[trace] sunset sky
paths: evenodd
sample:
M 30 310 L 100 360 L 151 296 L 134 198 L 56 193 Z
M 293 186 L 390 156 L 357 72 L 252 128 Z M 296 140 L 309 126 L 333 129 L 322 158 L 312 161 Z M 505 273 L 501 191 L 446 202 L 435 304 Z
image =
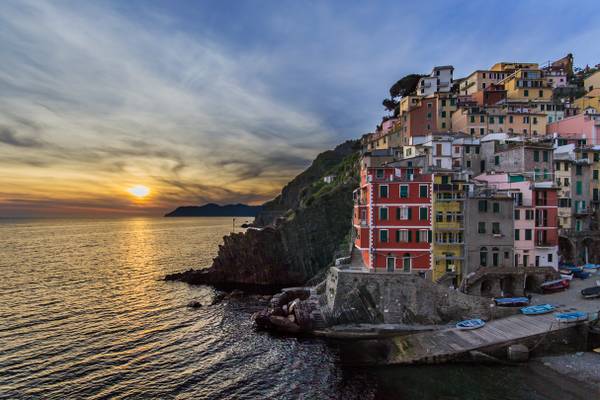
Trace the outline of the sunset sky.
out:
M 409 72 L 428 73 L 434 65 L 454 64 L 456 78 L 499 61 L 545 62 L 573 52 L 576 66 L 599 63 L 600 9 L 595 2 L 516 2 L 503 1 L 483 7 L 479 2 L 428 1 L 401 5 L 397 2 L 321 1 L 19 1 L 3 0 L 0 5 L 0 217 L 71 215 L 158 215 L 179 205 L 242 202 L 257 204 L 276 195 L 282 185 L 307 166 L 316 154 L 341 142 L 372 130 L 383 113 L 381 102 L 391 84 Z M 131 194 L 131 187 L 149 187 L 150 194 L 140 199 Z

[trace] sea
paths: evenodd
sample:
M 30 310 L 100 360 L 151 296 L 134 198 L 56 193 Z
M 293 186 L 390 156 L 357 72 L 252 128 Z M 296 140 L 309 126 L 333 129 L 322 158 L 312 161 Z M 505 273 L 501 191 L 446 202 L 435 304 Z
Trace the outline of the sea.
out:
M 167 273 L 210 266 L 224 235 L 239 229 L 230 218 L 125 218 L 117 219 L 0 219 L 0 399 L 502 399 L 566 399 L 562 382 L 542 376 L 526 366 L 453 365 L 414 367 L 357 367 L 343 357 L 343 345 L 321 339 L 279 336 L 254 330 L 249 317 L 264 305 L 264 301 L 253 297 L 233 299 L 210 305 L 216 293 L 209 287 L 162 281 Z M 195 309 L 186 306 L 194 299 L 205 306 Z

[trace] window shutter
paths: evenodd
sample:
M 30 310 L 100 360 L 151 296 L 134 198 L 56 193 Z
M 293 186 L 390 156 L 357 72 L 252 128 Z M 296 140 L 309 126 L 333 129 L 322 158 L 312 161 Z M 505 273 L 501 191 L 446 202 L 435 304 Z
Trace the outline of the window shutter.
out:
M 408 237 L 407 242 L 412 242 L 412 231 L 410 230 L 408 230 Z
M 408 207 L 408 220 L 411 220 L 412 218 L 412 207 Z

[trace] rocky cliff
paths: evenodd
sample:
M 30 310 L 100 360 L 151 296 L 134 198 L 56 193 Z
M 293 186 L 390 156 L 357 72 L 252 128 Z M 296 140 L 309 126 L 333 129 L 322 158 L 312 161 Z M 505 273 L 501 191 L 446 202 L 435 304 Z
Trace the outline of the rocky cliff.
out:
M 245 233 L 232 234 L 226 237 L 211 267 L 207 269 L 191 270 L 166 276 L 166 280 L 179 280 L 195 284 L 209 284 L 217 287 L 242 289 L 258 291 L 269 291 L 286 286 L 300 285 L 330 264 L 335 253 L 349 236 L 353 204 L 352 193 L 358 184 L 357 147 L 356 142 L 347 142 L 333 150 L 320 154 L 310 167 L 284 188 L 281 195 L 264 207 L 269 211 L 277 210 L 279 217 L 275 223 L 265 216 L 259 222 L 270 225 L 263 228 L 250 229 Z M 328 175 L 336 175 L 332 183 L 325 183 L 322 178 Z

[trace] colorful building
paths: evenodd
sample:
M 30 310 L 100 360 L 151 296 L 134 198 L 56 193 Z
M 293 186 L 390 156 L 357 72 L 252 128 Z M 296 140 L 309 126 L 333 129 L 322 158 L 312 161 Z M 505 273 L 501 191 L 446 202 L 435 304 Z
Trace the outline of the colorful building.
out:
M 451 282 L 454 287 L 459 286 L 463 276 L 464 248 L 464 222 L 463 205 L 468 186 L 465 181 L 460 175 L 451 171 L 434 170 L 434 180 L 433 189 L 434 193 L 433 206 L 434 217 L 433 230 L 433 272 L 432 277 L 434 281 Z
M 354 228 L 356 233 L 355 247 L 359 252 L 365 268 L 374 272 L 379 271 L 413 273 L 425 273 L 431 269 L 432 213 L 432 174 L 424 172 L 424 156 L 388 163 L 362 161 L 360 189 L 355 192 Z
M 579 139 L 581 145 L 600 145 L 600 114 L 590 114 L 582 113 L 577 115 L 565 118 L 562 120 L 554 122 L 548 125 L 546 130 L 548 134 L 556 134 L 562 138 L 571 139 Z

